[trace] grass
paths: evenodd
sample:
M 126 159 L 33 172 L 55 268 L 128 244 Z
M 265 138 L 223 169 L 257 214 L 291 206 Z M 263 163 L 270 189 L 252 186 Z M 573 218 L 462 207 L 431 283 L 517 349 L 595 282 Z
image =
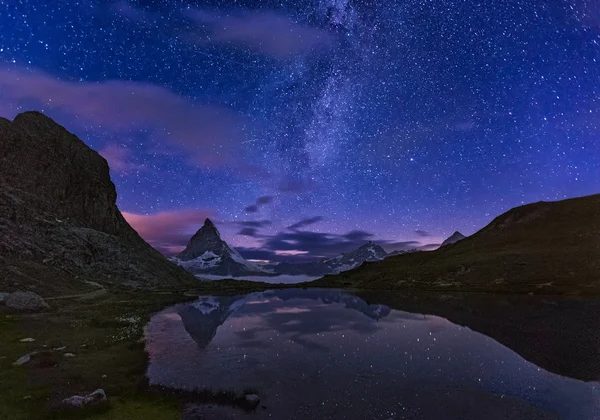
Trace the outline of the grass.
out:
M 457 243 L 429 252 L 419 252 L 391 257 L 380 262 L 367 263 L 354 270 L 335 276 L 327 276 L 310 284 L 314 287 L 331 287 L 392 290 L 415 289 L 438 291 L 467 291 L 518 294 L 574 295 L 596 295 L 600 293 L 600 195 L 585 197 L 549 203 L 542 202 L 515 208 L 498 217 L 488 225 L 475 234 Z
M 51 301 L 52 311 L 34 314 L 21 314 L 0 312 L 0 372 L 0 418 L 14 420 L 78 418 L 103 419 L 179 419 L 181 411 L 182 396 L 174 391 L 157 392 L 148 387 L 146 378 L 147 358 L 144 348 L 143 329 L 152 314 L 172 304 L 194 299 L 194 295 L 213 292 L 226 293 L 243 293 L 261 288 L 260 283 L 224 281 L 202 284 L 196 292 L 176 293 L 169 291 L 149 291 L 114 289 L 92 301 L 69 299 Z M 67 411 L 58 409 L 61 400 L 72 395 L 85 395 L 98 388 L 104 389 L 109 398 L 108 406 L 81 410 Z M 239 405 L 241 397 L 223 392 L 204 390 L 193 397 L 198 400 Z M 20 357 L 33 351 L 37 351 L 30 362 L 22 366 L 14 366 L 13 362 Z M 20 342 L 27 337 L 35 338 L 35 342 Z M 75 357 L 64 357 L 65 352 L 75 353 Z M 65 350 L 52 350 L 65 346 Z

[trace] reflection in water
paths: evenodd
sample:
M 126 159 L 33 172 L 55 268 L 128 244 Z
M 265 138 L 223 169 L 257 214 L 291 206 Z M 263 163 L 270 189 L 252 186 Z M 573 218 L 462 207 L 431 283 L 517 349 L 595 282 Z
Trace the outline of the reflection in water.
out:
M 253 418 L 371 418 L 375 419 L 402 418 L 543 418 L 588 419 L 600 418 L 598 385 L 552 374 L 526 361 L 511 350 L 488 337 L 435 316 L 416 314 L 393 310 L 383 305 L 370 305 L 356 296 L 340 291 L 310 289 L 271 291 L 231 297 L 200 297 L 197 302 L 171 307 L 153 317 L 146 330 L 147 346 L 150 357 L 148 373 L 151 383 L 183 389 L 205 388 L 242 390 L 247 387 L 258 389 L 268 409 L 251 414 Z

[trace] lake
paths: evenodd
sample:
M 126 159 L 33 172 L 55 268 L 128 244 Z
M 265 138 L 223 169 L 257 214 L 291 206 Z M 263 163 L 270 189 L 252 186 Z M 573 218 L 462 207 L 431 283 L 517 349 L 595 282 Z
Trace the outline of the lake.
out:
M 573 307 L 588 308 L 584 320 L 573 320 L 582 328 L 594 324 L 589 307 L 598 308 L 597 303 L 565 301 L 558 303 L 539 299 L 515 298 L 519 303 L 508 304 L 502 298 L 476 297 L 477 304 L 451 296 L 398 299 L 383 295 L 358 295 L 331 289 L 287 289 L 232 296 L 203 296 L 193 302 L 170 307 L 155 315 L 146 327 L 146 346 L 150 360 L 147 374 L 151 384 L 182 390 L 229 390 L 241 393 L 250 389 L 261 397 L 260 407 L 253 411 L 188 404 L 185 418 L 211 418 L 330 419 L 592 419 L 600 418 L 600 386 L 594 372 L 598 347 L 588 348 L 590 363 L 586 361 L 585 347 L 595 343 L 574 344 L 567 334 L 578 337 L 578 330 L 566 328 L 563 314 L 575 313 Z M 458 318 L 466 326 L 465 318 L 473 318 L 472 327 L 481 331 L 494 330 L 494 338 L 448 320 Z M 543 327 L 545 310 L 562 320 L 551 328 Z M 524 313 L 522 323 L 514 311 Z M 515 349 L 508 348 L 513 334 Z M 439 312 L 447 317 L 432 315 Z

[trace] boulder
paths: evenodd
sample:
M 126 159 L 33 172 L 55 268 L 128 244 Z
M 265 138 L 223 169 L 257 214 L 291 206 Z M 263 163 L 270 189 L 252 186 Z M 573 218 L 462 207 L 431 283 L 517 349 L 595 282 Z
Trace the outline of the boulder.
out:
M 245 401 L 248 406 L 252 408 L 253 408 L 257 407 L 260 402 L 260 397 L 256 394 L 249 394 L 245 395 Z
M 13 365 L 18 366 L 24 365 L 25 364 L 29 362 L 33 356 L 37 354 L 37 352 L 32 352 L 21 357 L 14 362 Z
M 106 394 L 103 389 L 98 389 L 93 392 L 85 396 L 76 395 L 66 398 L 62 400 L 62 404 L 66 406 L 71 407 L 81 408 L 87 406 L 93 406 L 102 404 L 107 403 L 108 400 Z
M 8 295 L 5 300 L 4 303 L 7 307 L 12 309 L 26 311 L 38 311 L 47 310 L 51 308 L 42 297 L 32 292 L 28 292 L 18 291 Z

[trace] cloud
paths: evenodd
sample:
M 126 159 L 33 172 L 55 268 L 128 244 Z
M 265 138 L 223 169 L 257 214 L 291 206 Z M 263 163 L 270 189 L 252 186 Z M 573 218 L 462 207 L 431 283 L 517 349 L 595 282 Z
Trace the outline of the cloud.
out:
M 147 18 L 146 12 L 134 6 L 129 2 L 125 0 L 121 0 L 116 2 L 111 5 L 111 10 L 119 15 L 136 22 L 146 22 Z
M 365 242 L 369 241 L 369 240 L 376 235 L 373 234 L 368 232 L 356 230 L 353 230 L 343 235 L 344 238 L 350 241 L 354 241 Z
M 300 180 L 287 179 L 281 182 L 277 187 L 280 192 L 289 193 L 299 194 L 308 191 L 312 188 L 313 183 L 311 182 Z
M 273 197 L 271 196 L 261 196 L 256 200 L 257 205 L 265 205 L 270 203 L 273 201 Z
M 254 237 L 258 237 L 258 229 L 253 227 L 243 227 L 238 233 L 238 235 Z
M 406 251 L 420 248 L 422 244 L 418 241 L 402 241 L 398 242 L 390 241 L 382 240 L 384 241 L 377 241 L 377 243 L 383 247 L 389 252 L 394 251 L 392 250 Z
M 134 163 L 131 159 L 131 151 L 126 147 L 122 145 L 110 144 L 99 150 L 99 154 L 104 157 L 107 161 L 111 170 L 120 173 L 126 173 L 143 170 L 145 169 L 144 165 Z
M 571 5 L 571 9 L 574 13 L 578 21 L 585 27 L 600 28 L 600 9 L 598 6 L 597 0 L 577 0 Z
M 288 229 L 293 230 L 297 230 L 303 227 L 305 227 L 319 222 L 325 219 L 321 216 L 315 216 L 315 217 L 303 219 L 289 226 L 288 225 Z
M 93 125 L 112 133 L 128 133 L 132 130 L 147 131 L 151 139 L 161 144 L 165 142 L 190 156 L 190 163 L 210 168 L 234 165 L 233 158 L 240 150 L 245 139 L 244 129 L 252 123 L 245 117 L 227 108 L 216 105 L 197 104 L 164 88 L 149 84 L 129 81 L 79 82 L 62 81 L 43 73 L 11 68 L 0 70 L 0 102 L 12 104 L 13 110 L 19 106 L 27 108 L 35 107 L 67 114 L 75 117 L 74 121 L 84 125 Z
M 247 236 L 258 238 L 264 236 L 259 234 L 258 230 L 263 227 L 268 226 L 272 224 L 272 222 L 268 220 L 259 220 L 255 221 L 237 221 L 233 223 L 242 227 L 242 228 L 238 233 L 238 235 Z
M 255 203 L 255 204 L 247 206 L 244 210 L 245 212 L 250 213 L 255 213 L 259 211 L 261 207 L 268 204 L 272 202 L 274 198 L 273 196 L 262 196 L 258 198 L 257 199 Z
M 183 250 L 194 232 L 203 225 L 205 219 L 211 216 L 212 212 L 205 210 L 179 210 L 181 211 L 162 212 L 150 215 L 137 214 L 126 212 L 122 213 L 127 222 L 139 233 L 142 238 L 160 252 L 166 255 L 171 255 Z
M 430 233 L 424 230 L 416 229 L 415 232 L 418 236 L 423 237 L 427 237 L 431 236 Z
M 245 258 L 249 260 L 256 260 L 269 261 L 275 263 L 287 261 L 291 261 L 297 263 L 311 262 L 315 260 L 314 256 L 302 254 L 294 255 L 291 259 L 289 253 L 288 255 L 261 248 L 256 248 L 236 247 L 236 250 Z
M 426 244 L 418 248 L 421 250 L 433 250 L 438 248 L 442 245 L 438 243 L 439 244 Z
M 186 39 L 192 42 L 201 44 L 207 42 L 233 45 L 247 48 L 253 51 L 279 59 L 286 59 L 311 52 L 326 49 L 334 43 L 332 34 L 319 28 L 302 25 L 283 15 L 270 11 L 246 11 L 233 15 L 222 15 L 205 10 L 195 9 L 185 12 L 185 16 L 197 24 L 200 30 L 186 34 Z
M 260 220 L 256 221 L 239 221 L 235 222 L 237 225 L 245 227 L 253 227 L 258 228 L 268 226 L 272 224 L 273 223 L 269 220 Z

